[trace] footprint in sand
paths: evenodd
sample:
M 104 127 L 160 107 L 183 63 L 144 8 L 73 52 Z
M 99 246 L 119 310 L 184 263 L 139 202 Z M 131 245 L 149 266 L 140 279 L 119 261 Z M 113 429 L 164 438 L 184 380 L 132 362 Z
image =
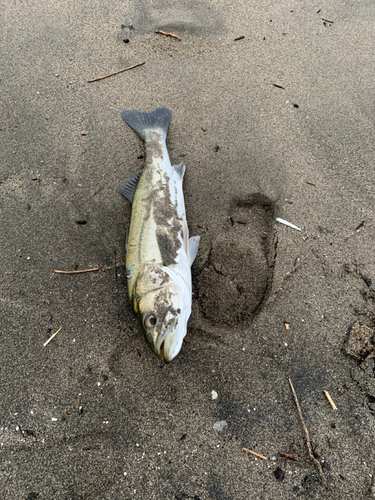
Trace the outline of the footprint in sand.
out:
M 262 195 L 252 195 L 248 200 L 235 200 L 232 204 L 226 227 L 212 241 L 211 248 L 205 263 L 197 272 L 195 281 L 201 314 L 213 325 L 235 325 L 251 318 L 260 310 L 266 299 L 271 288 L 275 257 L 275 237 L 273 229 L 274 219 L 273 203 Z

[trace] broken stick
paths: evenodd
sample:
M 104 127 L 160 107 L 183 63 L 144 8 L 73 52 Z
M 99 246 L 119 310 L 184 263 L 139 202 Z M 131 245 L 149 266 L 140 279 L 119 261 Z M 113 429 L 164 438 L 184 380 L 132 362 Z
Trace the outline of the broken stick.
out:
M 70 271 L 58 270 L 54 270 L 55 273 L 66 274 L 77 274 L 89 272 L 93 271 L 97 271 L 101 268 L 98 267 L 97 268 L 93 268 L 82 270 Z
M 331 406 L 333 410 L 337 410 L 337 407 L 333 401 L 329 393 L 327 392 L 329 391 L 324 390 L 324 393 L 328 400 L 331 405 Z
M 177 35 L 173 33 L 166 32 L 159 30 L 155 30 L 155 33 L 160 34 L 165 36 L 169 36 L 174 38 L 178 40 L 179 41 L 181 41 L 181 38 Z
M 242 448 L 242 450 L 255 456 L 264 460 L 268 460 L 268 458 L 253 451 L 246 448 Z
M 43 344 L 43 347 L 46 347 L 51 340 L 61 331 L 62 327 L 61 327 Z
M 293 393 L 300 419 L 306 435 L 306 438 L 309 455 L 310 457 L 314 462 L 319 471 L 322 481 L 325 487 L 327 487 L 327 482 L 321 465 L 319 461 L 314 456 L 310 440 L 309 432 L 304 421 L 299 403 L 293 384 L 290 378 L 288 378 Z
M 136 64 L 113 73 L 106 75 L 100 77 L 92 80 L 87 81 L 87 83 L 91 83 L 116 75 L 123 72 L 145 64 L 145 62 L 141 62 L 141 63 Z

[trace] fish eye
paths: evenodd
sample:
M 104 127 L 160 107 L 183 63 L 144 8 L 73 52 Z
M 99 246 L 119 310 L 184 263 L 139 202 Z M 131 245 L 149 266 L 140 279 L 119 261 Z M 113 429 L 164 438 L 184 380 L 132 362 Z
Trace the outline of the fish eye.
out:
M 151 328 L 155 326 L 156 322 L 156 316 L 153 314 L 149 314 L 144 321 L 146 328 Z

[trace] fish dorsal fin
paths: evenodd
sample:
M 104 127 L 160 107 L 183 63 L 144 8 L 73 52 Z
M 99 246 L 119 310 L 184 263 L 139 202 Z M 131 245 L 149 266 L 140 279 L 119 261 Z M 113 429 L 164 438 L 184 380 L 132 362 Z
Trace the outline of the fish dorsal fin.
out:
M 200 238 L 200 236 L 195 236 L 190 238 L 189 239 L 189 253 L 190 264 L 191 266 L 196 257 L 198 250 Z
M 186 167 L 184 163 L 182 162 L 178 165 L 174 165 L 173 167 L 178 174 L 181 180 L 183 179 L 185 173 Z
M 139 179 L 140 179 L 142 173 L 142 169 L 135 174 L 132 178 L 123 180 L 117 187 L 117 191 L 124 196 L 132 203 Z

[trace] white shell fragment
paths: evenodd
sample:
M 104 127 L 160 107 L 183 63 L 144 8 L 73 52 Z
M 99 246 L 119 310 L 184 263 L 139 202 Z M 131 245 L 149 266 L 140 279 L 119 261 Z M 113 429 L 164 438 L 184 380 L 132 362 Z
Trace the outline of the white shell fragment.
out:
M 287 226 L 297 230 L 300 231 L 301 231 L 301 229 L 293 224 L 289 222 L 278 217 L 276 217 L 276 221 Z
M 221 432 L 224 428 L 225 427 L 227 426 L 227 422 L 224 420 L 222 421 L 218 421 L 214 424 L 214 428 L 217 432 Z
M 214 389 L 213 391 L 212 389 L 211 394 L 213 400 L 217 399 L 218 395 L 218 394 Z

